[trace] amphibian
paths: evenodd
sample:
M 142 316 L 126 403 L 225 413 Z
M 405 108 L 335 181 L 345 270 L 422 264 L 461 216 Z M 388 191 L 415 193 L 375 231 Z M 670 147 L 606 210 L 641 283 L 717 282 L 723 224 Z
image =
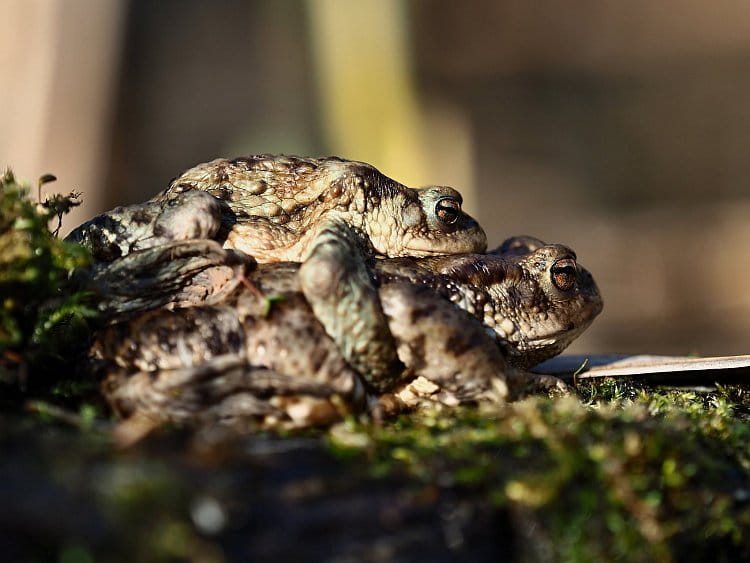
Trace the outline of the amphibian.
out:
M 262 262 L 305 261 L 311 254 L 317 232 L 325 222 L 332 219 L 347 225 L 364 235 L 378 255 L 391 257 L 482 252 L 486 247 L 486 236 L 476 221 L 462 211 L 460 193 L 449 187 L 436 186 L 419 189 L 409 188 L 385 176 L 370 164 L 333 157 L 323 158 L 259 155 L 230 160 L 220 159 L 195 166 L 173 180 L 168 189 L 153 199 L 157 202 L 168 202 L 184 193 L 196 190 L 206 191 L 223 203 L 222 229 L 226 237 L 225 247 L 241 250 Z
M 98 338 L 94 354 L 108 366 L 104 393 L 121 416 L 144 415 L 162 420 L 193 421 L 254 421 L 266 425 L 300 426 L 329 423 L 348 411 L 364 410 L 375 398 L 315 318 L 300 291 L 296 263 L 263 266 L 251 274 L 251 282 L 264 295 L 280 296 L 271 303 L 255 291 L 239 288 L 221 304 L 148 312 L 106 329 Z M 561 245 L 544 245 L 525 255 L 470 255 L 384 260 L 376 262 L 380 298 L 401 359 L 406 367 L 400 386 L 377 397 L 388 409 L 414 405 L 426 400 L 450 404 L 478 401 L 502 402 L 526 384 L 524 369 L 558 353 L 586 328 L 601 309 L 601 298 L 589 273 L 578 265 L 571 250 Z
M 302 291 L 328 334 L 336 341 L 348 362 L 361 372 L 372 387 L 382 390 L 394 385 L 400 366 L 367 262 L 373 256 L 421 256 L 485 251 L 487 238 L 478 223 L 461 210 L 462 196 L 450 187 L 409 188 L 389 178 L 370 165 L 336 158 L 313 158 L 261 155 L 230 160 L 220 159 L 195 166 L 176 178 L 166 190 L 145 204 L 115 209 L 80 226 L 69 235 L 69 239 L 87 245 L 97 260 L 111 260 L 135 251 L 182 239 L 211 238 L 222 242 L 225 248 L 241 250 L 261 262 L 304 261 L 299 273 Z M 359 314 L 340 316 L 341 307 Z

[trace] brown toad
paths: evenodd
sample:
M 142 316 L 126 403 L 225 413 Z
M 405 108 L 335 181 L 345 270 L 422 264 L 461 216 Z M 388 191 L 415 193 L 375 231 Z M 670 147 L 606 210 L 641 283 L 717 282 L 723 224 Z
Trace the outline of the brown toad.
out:
M 205 191 L 224 203 L 220 238 L 226 237 L 225 247 L 241 250 L 260 262 L 303 261 L 309 257 L 322 224 L 330 220 L 344 223 L 364 235 L 378 255 L 390 257 L 481 252 L 486 249 L 486 238 L 480 225 L 461 210 L 462 199 L 460 193 L 449 187 L 409 188 L 385 176 L 370 164 L 336 158 L 310 158 L 287 156 L 258 155 L 231 160 L 219 159 L 195 166 L 173 180 L 168 189 L 154 198 L 154 202 L 166 202 L 193 190 Z
M 328 334 L 338 343 L 347 360 L 375 387 L 383 390 L 393 385 L 400 367 L 392 341 L 388 342 L 388 329 L 367 264 L 369 256 L 422 256 L 484 251 L 487 239 L 479 224 L 461 210 L 461 194 L 449 187 L 409 188 L 389 178 L 368 164 L 336 158 L 313 158 L 261 155 L 231 160 L 219 159 L 193 167 L 172 181 L 168 189 L 145 204 L 118 208 L 95 218 L 74 230 L 68 239 L 87 245 L 97 260 L 107 261 L 174 240 L 210 237 L 223 243 L 225 248 L 241 250 L 261 262 L 304 261 L 300 271 L 301 289 Z M 339 315 L 342 308 L 354 314 Z
M 300 293 L 296 264 L 265 265 L 250 277 L 263 294 L 281 296 L 271 305 L 254 291 L 240 289 L 220 304 L 148 312 L 104 330 L 97 341 L 95 356 L 110 363 L 104 392 L 113 406 L 123 417 L 138 414 L 162 420 L 192 421 L 257 421 L 266 425 L 300 426 L 330 423 L 345 412 L 366 409 L 374 398 L 317 321 Z M 379 394 L 380 405 L 387 410 L 434 400 L 448 405 L 480 401 L 500 402 L 517 393 L 528 381 L 523 369 L 558 353 L 588 326 L 601 309 L 601 298 L 590 274 L 576 263 L 572 250 L 560 245 L 543 245 L 525 255 L 467 255 L 378 261 L 379 294 L 399 355 L 406 367 L 401 385 L 390 392 Z

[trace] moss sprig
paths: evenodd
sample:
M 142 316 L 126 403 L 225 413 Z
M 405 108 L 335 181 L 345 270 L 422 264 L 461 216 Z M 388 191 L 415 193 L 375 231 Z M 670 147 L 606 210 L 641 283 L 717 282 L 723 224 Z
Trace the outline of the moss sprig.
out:
M 85 248 L 61 240 L 56 236 L 63 215 L 79 204 L 78 194 L 72 192 L 67 196 L 53 195 L 40 204 L 29 199 L 29 186 L 17 180 L 12 171 L 6 170 L 0 177 L 0 310 L 0 378 L 4 381 L 28 382 L 30 375 L 39 371 L 51 371 L 63 358 L 63 351 L 71 351 L 70 345 L 86 341 L 88 322 L 96 313 L 85 294 L 68 292 L 68 276 L 74 268 L 85 266 L 91 260 Z M 54 179 L 52 175 L 44 175 L 39 182 L 39 188 Z M 51 232 L 48 226 L 53 219 L 57 219 L 56 232 Z

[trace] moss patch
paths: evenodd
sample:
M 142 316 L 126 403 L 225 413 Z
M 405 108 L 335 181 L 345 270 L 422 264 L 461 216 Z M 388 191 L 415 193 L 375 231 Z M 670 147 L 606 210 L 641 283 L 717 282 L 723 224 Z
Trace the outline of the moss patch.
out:
M 722 389 L 710 395 L 681 392 L 623 388 L 621 383 L 607 381 L 580 389 L 583 399 L 574 396 L 560 399 L 531 398 L 488 413 L 469 409 L 423 413 L 402 418 L 377 429 L 352 426 L 334 431 L 330 441 L 333 451 L 350 458 L 355 451 L 367 459 L 372 476 L 400 475 L 426 485 L 456 489 L 512 512 L 519 533 L 526 537 L 534 557 L 571 561 L 612 560 L 640 561 L 709 558 L 728 559 L 750 555 L 750 427 L 746 421 L 749 393 L 744 389 Z
M 86 294 L 66 291 L 70 272 L 75 268 L 87 264 L 89 260 L 87 251 L 81 247 L 60 240 L 49 231 L 48 224 L 57 217 L 58 226 L 63 215 L 78 203 L 76 194 L 72 193 L 67 196 L 55 195 L 38 204 L 28 199 L 29 187 L 16 179 L 12 172 L 6 171 L 0 178 L 0 300 L 0 381 L 22 388 L 41 390 L 51 383 L 48 379 L 43 381 L 45 374 L 60 374 L 70 363 L 71 351 L 79 349 L 86 343 L 88 336 L 88 321 L 96 315 Z M 55 178 L 48 175 L 40 179 L 39 185 L 50 181 Z

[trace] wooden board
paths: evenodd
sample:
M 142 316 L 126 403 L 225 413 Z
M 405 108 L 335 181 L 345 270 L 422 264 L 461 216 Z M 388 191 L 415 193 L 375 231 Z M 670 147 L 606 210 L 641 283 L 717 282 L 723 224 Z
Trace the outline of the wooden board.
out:
M 535 367 L 533 372 L 555 375 L 569 381 L 573 379 L 573 374 L 578 371 L 576 377 L 578 381 L 603 377 L 628 377 L 647 383 L 681 386 L 715 386 L 715 384 L 744 383 L 750 384 L 750 355 L 711 357 L 696 357 L 637 355 L 570 355 L 556 357 Z

